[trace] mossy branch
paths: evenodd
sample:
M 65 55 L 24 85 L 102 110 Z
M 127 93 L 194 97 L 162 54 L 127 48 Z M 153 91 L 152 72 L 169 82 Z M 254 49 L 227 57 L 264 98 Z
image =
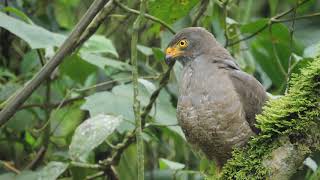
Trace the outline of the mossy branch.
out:
M 270 100 L 266 105 L 262 113 L 257 116 L 257 127 L 261 128 L 261 133 L 250 141 L 245 149 L 236 149 L 233 153 L 233 158 L 229 160 L 223 168 L 221 179 L 289 179 L 303 163 L 304 159 L 312 153 L 320 149 L 320 61 L 320 57 L 313 60 L 306 68 L 302 69 L 300 74 L 293 74 L 291 80 L 289 92 L 284 96 L 278 99 Z

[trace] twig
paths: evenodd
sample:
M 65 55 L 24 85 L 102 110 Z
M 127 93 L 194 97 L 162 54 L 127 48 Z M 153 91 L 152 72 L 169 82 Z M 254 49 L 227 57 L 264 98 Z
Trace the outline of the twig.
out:
M 228 12 L 227 10 L 228 0 L 224 1 L 226 2 L 223 2 L 223 17 L 224 29 L 225 43 L 224 47 L 228 47 L 229 43 L 228 30 L 228 26 L 227 22 Z
M 50 108 L 50 109 L 58 107 L 60 104 L 61 106 L 62 107 L 69 104 L 82 99 L 85 97 L 83 96 L 78 96 L 80 97 L 71 98 L 60 102 L 48 104 L 47 105 L 39 104 L 30 104 L 24 105 L 19 108 L 19 110 L 24 109 L 32 108 L 36 107 L 43 108 Z
M 292 18 L 286 19 L 277 19 L 273 20 L 275 24 L 276 23 L 288 22 L 292 21 L 301 20 L 310 18 L 320 16 L 320 12 L 316 12 L 318 13 L 314 13 L 305 15 Z
M 0 163 L 3 164 L 4 167 L 13 172 L 17 174 L 20 174 L 21 173 L 20 170 L 19 170 L 12 165 L 11 164 L 10 162 L 1 161 L 0 159 Z
M 248 36 L 236 41 L 229 43 L 228 46 L 232 46 L 237 44 L 243 41 L 245 41 L 252 38 L 253 37 L 257 35 L 263 31 L 267 28 L 268 28 L 269 24 L 275 23 L 279 23 L 283 21 L 279 21 L 279 17 L 280 18 L 292 12 L 293 10 L 294 12 L 294 9 L 299 7 L 309 1 L 311 0 L 304 0 L 297 4 L 297 6 L 288 10 L 277 15 L 272 17 L 269 19 L 269 23 L 266 24 L 255 32 L 250 35 L 248 35 Z M 312 15 L 311 17 L 313 17 Z
M 203 16 L 207 9 L 209 2 L 209 0 L 202 0 L 200 4 L 200 6 L 196 15 L 191 24 L 193 26 L 197 26 L 198 22 L 202 16 Z
M 287 76 L 286 81 L 286 88 L 285 93 L 286 91 L 286 94 L 289 89 L 289 83 L 291 72 L 291 67 L 293 55 L 292 52 L 293 54 L 293 38 L 295 27 L 296 14 L 297 6 L 296 6 L 295 10 L 293 12 L 292 17 L 293 21 L 292 22 L 290 30 L 289 28 L 290 34 L 290 56 L 288 62 Z M 298 4 L 297 2 L 296 0 L 296 4 Z
M 84 32 L 76 43 L 76 48 L 80 46 L 94 34 L 105 19 L 114 9 L 115 7 L 114 0 L 109 0 L 109 1 L 104 7 L 96 16 L 91 23 L 87 28 L 85 32 Z
M 281 63 L 280 57 L 279 57 L 277 52 L 276 50 L 275 43 L 272 36 L 273 36 L 272 33 L 272 23 L 270 23 L 269 26 L 269 32 L 272 45 L 272 50 L 276 60 L 278 68 L 279 68 L 281 73 L 286 77 L 287 77 L 287 74 L 282 64 Z
M 96 84 L 89 87 L 79 89 L 75 89 L 75 91 L 81 92 L 90 90 L 96 88 L 104 86 L 110 84 L 115 83 L 119 81 L 131 81 L 132 79 L 132 77 L 127 77 L 129 78 L 123 78 L 115 79 L 108 81 Z M 140 78 L 147 79 L 156 79 L 160 77 L 157 76 L 144 76 Z
M 159 95 L 160 91 L 165 87 L 168 82 L 170 75 L 170 73 L 173 67 L 175 62 L 172 62 L 169 66 L 169 67 L 163 75 L 160 80 L 160 83 L 158 89 L 154 91 L 150 97 L 148 105 L 145 107 L 141 115 L 142 127 L 143 128 L 145 127 L 145 123 L 147 115 L 149 114 L 152 108 L 152 107 L 156 100 Z M 135 137 L 135 130 L 132 131 L 127 133 L 125 137 L 121 142 L 116 145 L 117 149 L 112 155 L 112 156 L 106 159 L 101 161 L 100 163 L 105 165 L 108 166 L 113 165 L 117 165 L 124 150 L 132 143 L 136 140 Z
M 142 133 L 142 126 L 140 112 L 140 101 L 138 100 L 139 92 L 138 88 L 139 84 L 138 79 L 139 74 L 138 76 L 137 47 L 139 31 L 139 30 L 142 25 L 142 23 L 146 9 L 146 4 L 145 0 L 140 0 L 140 13 L 136 19 L 133 24 L 133 30 L 131 42 L 131 53 L 132 73 L 133 95 L 133 107 L 135 119 L 137 145 L 136 143 L 137 149 L 137 162 L 138 174 L 137 179 L 140 180 L 144 180 L 144 147 Z
M 86 168 L 91 169 L 103 169 L 103 166 L 102 166 L 98 164 L 93 164 L 78 162 L 73 161 L 69 163 L 71 164 L 70 165 L 78 167 Z
M 31 81 L 26 84 L 16 95 L 12 100 L 8 102 L 0 113 L 0 127 L 4 125 L 15 113 L 21 104 L 23 104 L 27 99 L 34 91 L 35 89 L 39 87 L 42 82 L 47 79 L 54 70 L 62 61 L 64 57 L 68 55 L 75 50 L 75 46 L 78 40 L 81 35 L 86 29 L 98 13 L 103 7 L 106 4 L 107 0 L 95 0 L 76 26 L 68 37 L 61 46 L 56 53 L 40 71 L 33 77 Z
M 27 166 L 28 169 L 32 169 L 32 170 L 36 169 L 36 168 L 43 159 L 47 150 L 49 144 L 50 134 L 50 124 L 49 122 L 46 126 L 43 136 L 42 141 L 42 145 L 40 149 L 37 153 L 36 157 L 34 158 L 32 162 L 30 162 Z M 47 107 L 48 104 L 50 104 L 51 94 L 51 84 L 50 79 L 49 77 L 46 81 L 46 90 L 44 106 Z M 43 51 L 41 50 L 37 50 L 38 55 L 41 63 L 43 67 L 45 65 L 46 61 L 43 55 Z M 51 109 L 49 108 L 44 108 L 45 114 L 45 119 L 48 123 L 49 121 Z
M 106 174 L 105 173 L 104 171 L 99 171 L 99 172 L 92 175 L 87 176 L 86 179 L 87 180 L 92 180 L 98 178 L 96 177 L 100 177 Z
M 146 13 L 144 13 L 144 17 L 158 23 L 162 25 L 166 28 L 173 34 L 177 33 L 175 31 L 170 25 L 158 18 L 153 16 Z M 126 11 L 131 13 L 139 15 L 140 13 L 139 11 L 132 9 L 121 3 L 117 0 L 115 0 L 116 5 Z
M 39 160 L 43 158 L 47 149 L 46 147 L 42 146 L 41 147 L 37 153 L 35 157 L 25 168 L 26 169 L 33 169 L 38 165 L 39 161 Z

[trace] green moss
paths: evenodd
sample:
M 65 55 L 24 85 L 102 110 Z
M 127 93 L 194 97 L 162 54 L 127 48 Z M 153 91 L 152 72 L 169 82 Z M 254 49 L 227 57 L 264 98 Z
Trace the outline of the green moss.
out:
M 223 168 L 221 179 L 266 179 L 268 173 L 268 169 L 262 165 L 262 161 L 270 155 L 271 151 L 281 145 L 280 138 L 282 136 L 290 137 L 290 140 L 294 142 L 304 142 L 310 135 L 313 137 L 319 137 L 320 132 L 316 131 L 312 131 L 313 127 L 320 126 L 320 58 L 318 58 L 313 61 L 297 75 L 297 74 L 292 75 L 289 93 L 279 99 L 271 100 L 266 104 L 262 113 L 257 116 L 257 127 L 261 129 L 261 133 L 250 141 L 245 149 L 237 149 L 233 151 L 233 156 Z

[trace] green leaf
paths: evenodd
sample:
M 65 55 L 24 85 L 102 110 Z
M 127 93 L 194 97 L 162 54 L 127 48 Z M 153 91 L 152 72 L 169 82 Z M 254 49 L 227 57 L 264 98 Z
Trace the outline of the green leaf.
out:
M 156 0 L 153 0 L 149 1 L 149 7 L 148 9 L 150 14 L 164 21 L 169 24 L 172 24 L 183 17 L 187 16 L 189 11 L 200 1 L 196 0 L 160 0 L 162 1 Z M 152 30 L 152 31 L 157 32 L 161 31 L 160 30 L 160 25 L 156 24 Z
M 73 55 L 66 57 L 62 64 L 59 67 L 62 75 L 66 75 L 68 76 L 75 81 L 79 82 L 80 83 L 84 83 L 88 76 L 93 73 L 97 71 L 97 67 L 83 60 L 77 55 L 73 54 L 75 55 Z
M 270 12 L 271 16 L 274 16 L 276 14 L 278 5 L 279 4 L 279 0 L 269 0 Z
M 170 24 L 186 15 L 198 2 L 197 0 L 163 0 L 159 1 L 155 0 L 151 0 L 150 2 L 149 0 L 149 12 L 153 15 L 165 21 Z
M 39 61 L 40 63 L 39 57 L 36 51 L 37 50 L 31 50 L 30 52 L 26 53 L 23 57 L 23 59 L 20 65 L 20 69 L 21 73 L 27 74 L 28 73 L 32 73 L 33 70 L 40 64 Z
M 0 88 L 0 102 L 7 100 L 7 98 L 9 98 L 15 91 L 21 87 L 21 85 L 16 83 L 9 82 L 9 83 L 4 84 L 6 85 L 1 85 Z
M 260 19 L 258 20 L 253 22 L 247 23 L 249 24 L 242 25 L 240 29 L 242 33 L 254 33 L 260 29 L 264 26 L 268 24 L 268 19 Z
M 31 25 L 17 19 L 9 16 L 1 12 L 0 13 L 0 27 L 1 27 L 9 31 L 28 43 L 32 49 L 35 49 L 53 47 L 60 46 L 64 40 L 66 38 L 65 37 L 59 34 L 55 33 L 53 33 L 39 26 L 35 25 Z
M 21 173 L 15 176 L 14 180 L 37 180 L 38 178 L 38 174 L 37 172 L 29 171 L 22 171 Z
M 79 6 L 80 2 L 79 0 L 67 0 L 69 1 L 63 0 L 59 0 L 54 3 L 53 2 L 54 8 L 53 8 L 55 16 L 55 17 L 59 24 L 61 26 L 65 28 L 70 29 L 77 23 L 77 14 L 80 14 L 79 9 L 77 9 L 77 6 Z M 78 13 L 75 13 L 76 12 Z
M 159 161 L 159 166 L 161 170 L 166 169 L 179 170 L 184 168 L 185 166 L 184 164 L 172 161 L 162 158 L 160 158 Z
M 89 153 L 95 148 L 103 142 L 116 128 L 121 122 L 123 118 L 119 116 L 107 115 L 100 114 L 98 115 L 90 118 L 85 121 L 79 126 L 77 128 L 73 136 L 71 144 L 70 143 L 69 154 L 71 159 L 77 161 L 86 161 L 86 159 Z
M 272 86 L 277 93 L 281 93 L 285 88 L 284 84 L 286 81 L 286 76 L 288 65 L 288 61 L 291 53 L 294 53 L 301 56 L 302 52 L 302 48 L 300 46 L 297 41 L 293 41 L 292 48 L 293 52 L 291 52 L 290 37 L 290 34 L 288 29 L 285 25 L 281 24 L 274 24 L 272 27 L 272 36 L 271 36 L 268 28 L 264 31 L 257 35 L 255 39 L 251 42 L 251 52 L 254 57 L 255 61 L 259 64 L 261 68 L 272 81 Z
M 87 42 L 86 41 L 80 51 L 82 52 L 97 53 L 109 53 L 115 56 L 116 57 L 118 57 L 118 54 L 111 40 L 104 37 L 105 36 L 99 35 L 95 35 L 91 37 L 90 38 Z
M 15 15 L 20 18 L 24 21 L 28 23 L 29 24 L 33 24 L 32 20 L 23 12 L 18 9 L 17 9 L 13 7 L 5 7 L 7 8 L 3 8 L 2 11 L 7 12 L 8 12 Z
M 38 176 L 37 180 L 55 180 L 68 168 L 68 164 L 66 163 L 52 161 L 48 164 L 42 169 L 40 171 L 38 175 Z
M 31 111 L 25 110 L 20 110 L 22 111 L 18 111 L 7 124 L 6 126 L 11 129 L 15 131 L 16 132 L 21 132 L 27 129 L 32 127 L 36 121 L 36 117 L 35 116 Z
M 65 146 L 69 143 L 67 141 L 72 134 L 76 128 L 82 121 L 84 117 L 85 113 L 85 112 L 79 109 L 79 107 L 81 103 L 74 103 L 71 105 L 65 106 L 59 109 L 55 110 L 52 111 L 50 117 L 49 121 L 51 125 L 51 131 L 52 135 L 50 138 L 51 142 L 52 141 L 56 144 L 61 146 Z
M 139 51 L 146 56 L 150 56 L 154 54 L 153 53 L 152 48 L 145 46 L 141 45 L 137 45 L 137 47 L 138 51 Z
M 112 58 L 103 57 L 99 55 L 93 54 L 91 53 L 81 52 L 80 55 L 81 58 L 86 61 L 102 69 L 103 69 L 107 66 L 108 67 L 110 67 L 124 71 L 131 71 L 131 67 L 129 64 L 122 62 L 118 60 L 110 59 Z
M 160 62 L 163 62 L 165 58 L 165 54 L 164 54 L 163 50 L 162 50 L 159 48 L 152 48 L 153 53 L 156 60 Z

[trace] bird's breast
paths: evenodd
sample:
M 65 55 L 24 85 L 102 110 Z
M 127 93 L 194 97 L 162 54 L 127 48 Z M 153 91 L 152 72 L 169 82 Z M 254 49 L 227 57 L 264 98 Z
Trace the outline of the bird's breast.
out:
M 220 158 L 225 159 L 230 155 L 231 151 L 234 146 L 242 146 L 253 133 L 250 128 L 248 123 L 245 119 L 245 116 L 241 102 L 228 76 L 224 70 L 219 69 L 213 65 L 204 67 L 202 64 L 189 67 L 187 67 L 183 70 L 179 89 L 180 95 L 178 99 L 178 104 L 177 111 L 179 123 L 190 142 L 197 145 L 211 158 Z

